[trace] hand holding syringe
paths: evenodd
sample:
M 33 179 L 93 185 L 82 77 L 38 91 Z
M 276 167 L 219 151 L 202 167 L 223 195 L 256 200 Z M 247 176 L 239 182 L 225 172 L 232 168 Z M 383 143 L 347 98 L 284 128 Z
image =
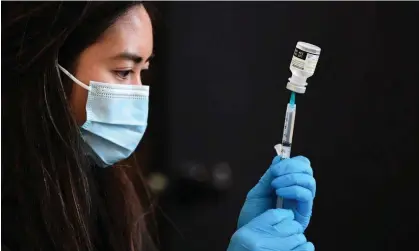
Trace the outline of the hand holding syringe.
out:
M 306 79 L 314 74 L 314 72 L 321 50 L 319 47 L 303 42 L 298 42 L 294 52 L 290 68 L 292 75 L 286 87 L 292 91 L 290 101 L 287 106 L 284 125 L 282 140 L 281 144 L 276 145 L 275 149 L 278 155 L 283 159 L 290 158 L 294 125 L 296 113 L 295 95 L 297 93 L 304 94 L 307 86 Z M 277 207 L 282 209 L 283 203 L 282 198 L 278 197 L 277 202 Z

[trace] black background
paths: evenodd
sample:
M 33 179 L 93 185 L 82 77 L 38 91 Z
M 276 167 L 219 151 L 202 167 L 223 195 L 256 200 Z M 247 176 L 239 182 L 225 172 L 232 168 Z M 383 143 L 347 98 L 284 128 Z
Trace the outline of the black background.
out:
M 419 211 L 418 206 L 419 178 L 419 110 L 419 7 L 418 3 L 358 2 L 167 2 L 158 4 L 160 22 L 156 30 L 156 56 L 152 71 L 155 80 L 151 87 L 151 110 L 147 140 L 151 155 L 150 170 L 168 175 L 170 185 L 160 198 L 160 215 L 161 249 L 165 251 L 216 251 L 226 250 L 246 194 L 268 167 L 275 153 L 273 146 L 280 141 L 286 104 L 290 95 L 285 86 L 290 75 L 289 66 L 297 40 L 319 45 L 322 50 L 315 74 L 310 78 L 306 94 L 297 96 L 296 101 L 298 109 L 294 134 L 292 155 L 305 155 L 311 160 L 318 186 L 312 221 L 306 232 L 307 238 L 315 244 L 317 250 L 416 250 L 418 245 Z M 215 164 L 226 162 L 232 170 L 230 185 L 218 189 L 212 185 L 209 177 Z M 187 178 L 188 162 L 204 170 L 201 183 Z

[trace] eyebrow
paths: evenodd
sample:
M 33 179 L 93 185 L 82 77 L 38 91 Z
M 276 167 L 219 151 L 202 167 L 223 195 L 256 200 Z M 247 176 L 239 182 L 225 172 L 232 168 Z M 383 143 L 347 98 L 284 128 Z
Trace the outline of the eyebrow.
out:
M 134 53 L 127 52 L 123 52 L 113 57 L 113 59 L 120 59 L 133 61 L 135 63 L 139 63 L 143 61 L 143 58 L 140 56 Z M 147 62 L 151 60 L 154 56 L 154 52 L 146 61 Z

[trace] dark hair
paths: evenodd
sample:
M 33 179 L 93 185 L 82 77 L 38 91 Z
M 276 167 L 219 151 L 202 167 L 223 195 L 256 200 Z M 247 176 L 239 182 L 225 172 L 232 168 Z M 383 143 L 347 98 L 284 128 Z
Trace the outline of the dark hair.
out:
M 102 169 L 92 165 L 82 151 L 82 141 L 78 126 L 74 119 L 67 99 L 73 83 L 58 71 L 57 62 L 71 70 L 81 52 L 96 41 L 107 28 L 121 15 L 138 2 L 6 2 L 2 3 L 2 120 L 2 144 L 2 246 L 14 250 L 151 250 L 154 246 L 147 230 L 146 211 L 138 194 L 145 195 L 142 181 L 137 168 L 131 167 L 116 167 Z

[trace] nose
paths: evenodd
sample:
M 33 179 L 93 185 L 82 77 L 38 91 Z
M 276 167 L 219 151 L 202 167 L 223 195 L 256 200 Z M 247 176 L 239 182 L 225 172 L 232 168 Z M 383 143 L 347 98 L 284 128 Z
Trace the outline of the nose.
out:
M 132 85 L 142 85 L 141 76 L 141 74 L 137 74 L 139 75 L 136 75 L 133 82 L 132 81 Z

